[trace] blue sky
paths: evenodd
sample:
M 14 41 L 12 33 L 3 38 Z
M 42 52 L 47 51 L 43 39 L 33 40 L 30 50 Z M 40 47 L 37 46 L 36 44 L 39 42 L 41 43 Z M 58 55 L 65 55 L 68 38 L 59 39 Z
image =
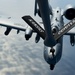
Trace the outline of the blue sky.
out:
M 69 4 L 75 5 L 74 0 L 51 0 L 51 5 L 53 5 L 53 7 L 60 6 L 58 7 L 65 8 L 66 5 Z
M 0 0 L 0 11 L 6 14 L 11 15 L 17 17 L 27 14 L 29 14 L 33 15 L 34 9 L 34 1 L 36 0 Z M 62 8 L 66 6 L 68 4 L 73 4 L 74 6 L 74 0 L 65 0 L 67 1 L 63 0 L 50 0 L 52 6 L 54 7 L 58 6 Z
M 34 4 L 35 0 L 0 0 L 0 12 L 1 14 L 9 16 L 14 17 L 18 19 L 19 19 L 23 16 L 25 15 L 29 15 L 30 14 L 32 16 L 34 16 Z M 52 7 L 55 7 L 53 8 L 60 6 L 58 7 L 65 8 L 67 4 L 73 4 L 74 6 L 74 0 L 65 0 L 67 1 L 63 0 L 50 0 L 50 5 L 51 3 Z
M 23 1 L 19 0 L 0 0 L 0 8 L 1 10 L 0 11 L 6 14 L 13 16 L 18 17 L 22 16 L 26 14 L 33 14 L 34 0 L 21 0 Z

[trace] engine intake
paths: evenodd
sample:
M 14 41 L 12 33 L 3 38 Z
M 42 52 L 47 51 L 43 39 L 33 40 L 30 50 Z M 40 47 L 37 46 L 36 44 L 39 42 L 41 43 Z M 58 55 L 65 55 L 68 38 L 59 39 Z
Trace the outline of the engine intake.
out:
M 28 39 L 31 38 L 33 31 L 30 27 L 27 27 L 26 31 L 25 32 L 25 36 L 26 40 L 30 40 Z
M 71 20 L 75 18 L 75 7 L 71 6 L 73 5 L 68 5 L 65 10 L 64 12 L 64 16 L 69 20 Z

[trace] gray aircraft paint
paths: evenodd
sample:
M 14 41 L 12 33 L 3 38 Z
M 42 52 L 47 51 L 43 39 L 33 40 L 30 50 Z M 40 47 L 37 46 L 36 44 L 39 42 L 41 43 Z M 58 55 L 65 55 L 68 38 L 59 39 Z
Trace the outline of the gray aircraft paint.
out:
M 63 44 L 62 46 L 63 40 L 63 35 L 62 38 L 58 39 L 57 43 L 53 48 L 55 49 L 54 56 L 53 58 L 53 56 L 51 52 L 50 53 L 51 47 L 49 47 L 45 46 L 44 49 L 44 57 L 48 64 L 53 64 L 54 65 L 61 59 L 62 53 L 62 48 Z M 50 26 L 54 27 L 57 27 L 58 29 L 58 31 L 64 26 L 63 17 L 61 14 L 61 9 L 57 7 L 54 11 L 53 9 L 53 14 L 51 19 L 51 23 L 52 25 Z

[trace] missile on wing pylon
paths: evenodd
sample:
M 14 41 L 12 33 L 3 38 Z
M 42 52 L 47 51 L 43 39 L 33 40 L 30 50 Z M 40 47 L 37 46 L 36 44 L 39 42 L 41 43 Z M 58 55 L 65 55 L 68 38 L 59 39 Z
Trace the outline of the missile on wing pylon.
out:
M 10 32 L 12 29 L 12 28 L 7 27 L 5 33 L 3 33 L 7 36 Z
M 73 47 L 75 44 L 75 40 L 74 35 L 70 35 L 70 42 Z
M 35 38 L 35 42 L 38 43 L 40 40 L 40 36 L 37 34 Z

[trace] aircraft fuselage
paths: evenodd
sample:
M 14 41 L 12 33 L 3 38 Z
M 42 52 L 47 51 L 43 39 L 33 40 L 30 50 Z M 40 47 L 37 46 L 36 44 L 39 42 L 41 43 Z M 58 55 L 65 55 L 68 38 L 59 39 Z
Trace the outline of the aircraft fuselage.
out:
M 52 47 L 50 47 L 44 46 L 44 57 L 46 61 L 49 65 L 55 65 L 61 58 L 62 54 L 62 50 L 63 44 L 62 46 L 63 40 L 63 35 L 61 38 L 56 41 L 56 45 Z M 51 20 L 51 26 L 53 34 L 53 35 L 61 29 L 64 25 L 63 18 L 61 13 L 61 9 L 57 7 L 57 8 L 52 11 Z M 51 49 L 52 50 L 54 50 L 53 54 L 52 52 Z

